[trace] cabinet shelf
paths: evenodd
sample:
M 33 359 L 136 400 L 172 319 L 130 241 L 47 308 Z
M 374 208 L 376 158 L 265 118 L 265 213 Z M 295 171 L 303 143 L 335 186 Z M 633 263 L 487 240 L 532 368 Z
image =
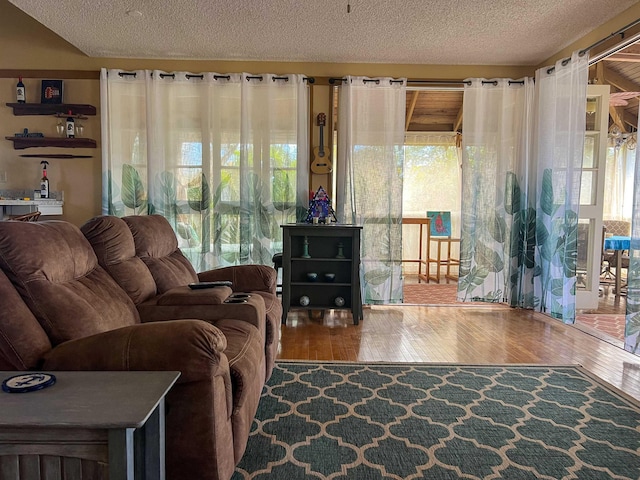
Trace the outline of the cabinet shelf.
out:
M 343 287 L 345 286 L 350 287 L 352 283 L 332 282 L 290 282 L 290 285 L 295 286 L 299 286 L 322 287 Z
M 7 136 L 6 139 L 12 141 L 14 145 L 14 149 L 22 149 L 34 147 L 51 147 L 74 148 L 97 148 L 96 140 L 88 138 L 66 138 L 44 137 L 23 137 Z
M 321 257 L 323 258 L 318 257 L 314 258 L 315 257 L 309 258 L 295 257 L 290 259 L 292 260 L 290 261 L 300 261 L 309 262 L 313 261 L 322 262 L 350 262 L 353 261 L 349 258 L 339 258 Z
M 70 111 L 75 115 L 96 115 L 96 106 L 85 104 L 53 104 L 31 103 L 6 103 L 6 105 L 12 108 L 14 116 L 37 115 L 43 115 L 66 114 Z
M 346 306 L 342 307 L 337 307 L 336 305 L 332 304 L 318 304 L 316 305 L 300 306 L 296 306 L 296 309 L 305 310 L 329 310 L 333 309 L 340 310 L 347 308 L 347 309 L 351 307 Z

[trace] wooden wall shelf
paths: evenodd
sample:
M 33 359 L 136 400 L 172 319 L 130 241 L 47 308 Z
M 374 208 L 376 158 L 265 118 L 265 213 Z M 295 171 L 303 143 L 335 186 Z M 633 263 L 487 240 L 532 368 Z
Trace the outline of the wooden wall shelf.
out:
M 34 147 L 51 147 L 74 148 L 97 148 L 96 140 L 88 138 L 65 138 L 43 137 L 22 137 L 6 136 L 7 140 L 13 141 L 14 145 L 14 149 L 22 149 Z
M 14 116 L 35 115 L 42 115 L 65 114 L 71 111 L 73 115 L 96 115 L 96 106 L 85 104 L 53 104 L 31 103 L 6 103 L 6 105 L 12 108 Z

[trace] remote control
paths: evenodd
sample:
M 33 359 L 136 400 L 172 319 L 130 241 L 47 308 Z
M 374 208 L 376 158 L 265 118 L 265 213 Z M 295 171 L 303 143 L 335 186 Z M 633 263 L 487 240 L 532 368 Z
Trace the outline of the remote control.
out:
M 220 286 L 226 286 L 231 287 L 233 282 L 229 281 L 212 281 L 210 282 L 202 282 L 190 283 L 188 286 L 192 289 L 203 289 L 212 288 Z

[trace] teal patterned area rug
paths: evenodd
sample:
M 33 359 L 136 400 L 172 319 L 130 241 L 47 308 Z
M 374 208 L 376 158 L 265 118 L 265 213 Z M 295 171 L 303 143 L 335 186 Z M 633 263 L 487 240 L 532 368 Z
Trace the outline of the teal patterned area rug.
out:
M 640 479 L 640 410 L 637 404 L 576 366 L 527 366 L 515 365 L 485 366 L 437 364 L 381 364 L 278 362 L 261 401 L 244 456 L 232 479 L 338 479 L 342 480 L 411 479 L 502 479 L 506 480 L 569 479 Z

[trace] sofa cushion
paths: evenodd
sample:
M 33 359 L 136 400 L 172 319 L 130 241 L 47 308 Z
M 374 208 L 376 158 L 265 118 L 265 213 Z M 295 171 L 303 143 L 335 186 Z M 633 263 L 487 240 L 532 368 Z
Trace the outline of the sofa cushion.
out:
M 232 385 L 233 397 L 233 412 L 231 417 L 233 432 L 235 462 L 239 463 L 245 450 L 252 423 L 257 409 L 265 379 L 265 370 L 264 343 L 258 330 L 246 322 L 222 319 L 215 324 L 224 334 L 227 341 L 227 346 L 225 353 L 228 359 Z
M 39 222 L 0 222 L 0 266 L 43 328 L 54 346 L 65 341 L 83 337 L 125 326 L 139 323 L 139 317 L 134 304 L 108 273 L 98 265 L 97 259 L 90 245 L 78 228 L 68 222 L 58 221 Z
M 46 334 L 17 292 L 7 277 L 0 270 L 0 296 L 2 303 L 0 310 L 0 370 L 25 370 L 38 368 L 40 362 L 44 354 L 52 348 L 51 344 Z
M 155 281 L 158 293 L 163 293 L 174 288 L 198 281 L 197 275 L 191 264 L 178 248 L 178 243 L 175 233 L 166 219 L 159 215 L 147 215 L 145 216 L 129 216 L 123 218 L 132 233 L 135 244 L 136 255 L 147 265 Z
M 136 305 L 155 296 L 156 292 L 156 283 L 148 268 L 142 260 L 136 256 L 135 244 L 132 233 L 126 223 L 120 218 L 113 216 L 99 216 L 91 219 L 80 228 L 82 232 L 92 246 L 100 265 L 110 274 L 129 296 Z

